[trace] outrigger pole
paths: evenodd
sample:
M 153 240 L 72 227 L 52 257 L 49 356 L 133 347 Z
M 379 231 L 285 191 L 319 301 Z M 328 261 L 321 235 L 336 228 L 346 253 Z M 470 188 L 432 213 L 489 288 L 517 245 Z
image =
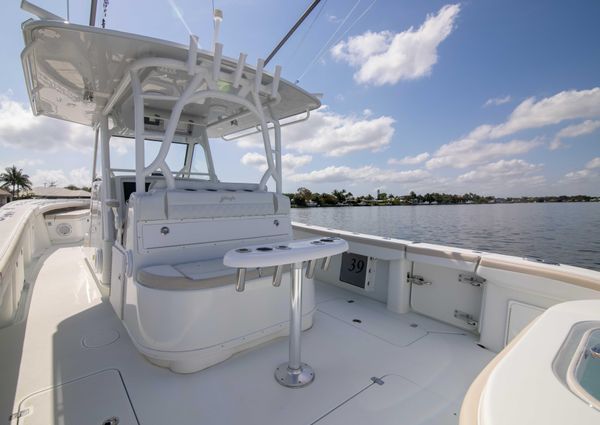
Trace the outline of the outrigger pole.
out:
M 89 21 L 89 26 L 95 26 L 96 18 L 97 0 L 91 0 L 90 16 Z
M 322 0 L 314 0 L 302 15 L 296 22 L 288 32 L 281 40 L 265 60 L 264 65 L 265 67 L 270 61 L 293 34 L 302 23 L 310 14 L 313 10 L 320 2 Z

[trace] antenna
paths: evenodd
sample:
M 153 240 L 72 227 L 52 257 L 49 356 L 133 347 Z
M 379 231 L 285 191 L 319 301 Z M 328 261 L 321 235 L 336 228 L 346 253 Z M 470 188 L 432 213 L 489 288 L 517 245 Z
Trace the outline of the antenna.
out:
M 223 20 L 223 14 L 222 10 L 218 9 L 214 9 L 213 19 L 214 23 L 214 30 L 213 49 L 213 53 L 216 49 L 216 46 L 219 40 L 220 28 L 220 26 Z

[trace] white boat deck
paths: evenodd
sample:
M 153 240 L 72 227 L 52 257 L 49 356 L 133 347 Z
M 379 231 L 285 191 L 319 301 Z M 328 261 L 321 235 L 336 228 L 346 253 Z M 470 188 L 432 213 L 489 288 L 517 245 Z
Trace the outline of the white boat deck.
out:
M 379 424 L 456 424 L 462 399 L 469 385 L 495 354 L 476 345 L 476 337 L 458 329 L 413 313 L 398 315 L 388 312 L 385 305 L 329 285 L 317 283 L 317 310 L 313 328 L 303 333 L 302 359 L 315 368 L 316 380 L 305 388 L 291 389 L 280 386 L 274 379 L 274 368 L 288 357 L 288 340 L 282 338 L 236 355 L 229 360 L 198 373 L 183 375 L 150 364 L 136 350 L 109 303 L 103 299 L 84 261 L 80 246 L 50 249 L 39 263 L 41 267 L 29 277 L 32 293 L 27 320 L 0 330 L 0 359 L 0 412 L 4 421 L 11 413 L 22 412 L 22 417 L 10 424 L 102 424 L 106 418 L 117 416 L 120 424 L 340 424 L 373 422 Z M 381 378 L 382 385 L 371 382 L 372 377 Z

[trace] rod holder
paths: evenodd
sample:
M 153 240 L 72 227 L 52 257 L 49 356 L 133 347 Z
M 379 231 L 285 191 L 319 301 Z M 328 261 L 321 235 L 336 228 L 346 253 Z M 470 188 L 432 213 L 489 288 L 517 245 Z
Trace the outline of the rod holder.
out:
M 214 46 L 213 68 L 212 73 L 213 71 L 213 79 L 216 83 L 219 79 L 220 75 L 221 64 L 222 58 L 223 45 L 224 44 L 216 42 Z
M 242 77 L 243 70 L 245 66 L 245 62 L 246 60 L 247 54 L 243 53 L 240 53 L 237 64 L 236 69 L 234 74 L 233 85 L 234 88 L 238 88 L 240 84 Z
M 322 270 L 325 271 L 329 268 L 331 261 L 331 256 L 327 256 L 329 257 L 325 257 L 322 262 L 321 267 Z
M 246 276 L 246 269 L 244 268 L 239 268 L 237 269 L 236 282 L 236 291 L 238 292 L 242 292 L 245 290 Z
M 213 19 L 214 25 L 213 44 L 213 48 L 215 47 L 219 40 L 220 31 L 220 27 L 223 20 L 223 14 L 222 10 L 218 9 L 214 9 Z
M 275 71 L 271 87 L 271 97 L 275 98 L 277 95 L 279 86 L 282 67 L 278 64 L 275 68 Z
M 281 265 L 277 265 L 273 277 L 272 285 L 275 287 L 279 287 L 281 285 L 283 266 Z
M 187 62 L 187 71 L 189 75 L 194 75 L 196 71 L 197 59 L 197 53 L 199 37 L 195 35 L 190 35 L 189 44 L 189 48 Z
M 254 80 L 256 94 L 258 95 L 260 92 L 261 87 L 262 83 L 263 70 L 264 66 L 264 60 L 259 58 L 257 61 L 257 64 L 255 72 L 255 82 Z
M 309 260 L 308 263 L 305 275 L 307 277 L 305 278 L 311 279 L 314 277 L 316 266 L 316 261 L 318 260 Z

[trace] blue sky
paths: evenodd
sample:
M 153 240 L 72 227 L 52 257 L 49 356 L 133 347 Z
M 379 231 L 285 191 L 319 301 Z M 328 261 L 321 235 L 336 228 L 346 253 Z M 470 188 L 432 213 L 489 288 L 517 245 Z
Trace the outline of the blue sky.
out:
M 397 194 L 432 191 L 460 193 L 473 192 L 503 196 L 600 193 L 600 1 L 475 1 L 461 2 L 402 0 L 325 0 L 269 65 L 282 64 L 284 77 L 315 93 L 323 93 L 323 106 L 307 123 L 289 127 L 284 131 L 285 162 L 285 190 L 292 191 L 303 185 L 320 192 L 342 187 L 358 194 L 383 190 Z M 5 66 L 0 83 L 0 167 L 16 164 L 24 169 L 38 185 L 48 182 L 87 184 L 91 167 L 92 132 L 51 119 L 31 118 L 19 57 L 23 42 L 19 24 L 31 16 L 19 10 L 19 1 L 12 1 L 4 6 L 1 22 Z M 235 57 L 246 51 L 250 64 L 267 55 L 310 2 L 306 1 L 215 0 L 215 6 L 225 12 L 221 35 L 226 56 Z M 144 34 L 187 44 L 188 33 L 168 0 L 153 1 L 110 1 L 106 28 Z M 213 141 L 213 149 L 219 178 L 230 181 L 258 181 L 263 162 L 255 139 L 237 142 Z M 201 46 L 208 47 L 212 41 L 211 1 L 175 0 L 189 28 L 200 37 Z M 78 24 L 88 21 L 88 3 L 71 1 L 70 20 Z M 45 0 L 36 3 L 59 15 L 66 15 L 66 2 Z M 114 152 L 123 163 L 131 159 L 131 152 L 123 146 Z M 38 135 L 56 135 L 50 140 Z

